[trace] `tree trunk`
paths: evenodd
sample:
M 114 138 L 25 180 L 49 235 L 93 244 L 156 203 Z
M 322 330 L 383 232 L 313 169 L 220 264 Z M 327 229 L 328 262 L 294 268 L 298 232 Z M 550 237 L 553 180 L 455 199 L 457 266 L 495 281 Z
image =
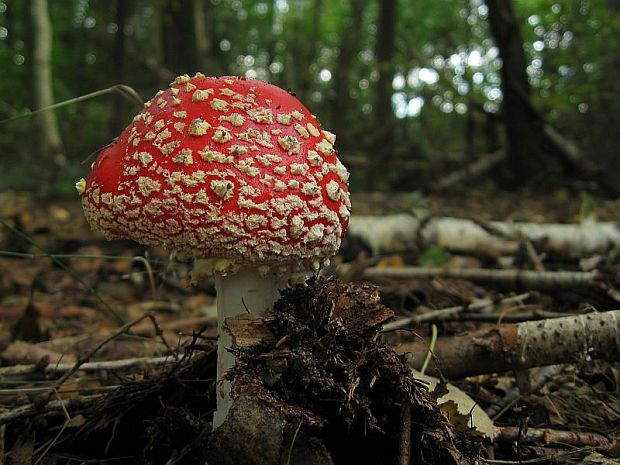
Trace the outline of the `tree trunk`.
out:
M 489 23 L 492 35 L 497 45 L 502 62 L 501 72 L 503 99 L 502 106 L 503 118 L 508 144 L 509 164 L 511 171 L 508 177 L 510 182 L 522 184 L 548 172 L 549 162 L 543 151 L 543 132 L 544 122 L 533 109 L 530 96 L 530 86 L 526 72 L 527 61 L 523 47 L 523 41 L 520 29 L 511 0 L 486 0 L 489 12 Z
M 302 66 L 301 80 L 299 88 L 299 97 L 302 102 L 309 102 L 316 69 L 314 65 L 320 45 L 320 31 L 321 13 L 323 4 L 323 0 L 314 0 L 312 7 L 312 20 L 310 33 L 309 44 L 305 56 L 305 61 Z
M 379 75 L 376 87 L 375 118 L 373 149 L 373 156 L 371 166 L 372 170 L 368 180 L 371 187 L 375 189 L 384 189 L 388 187 L 391 181 L 388 176 L 373 176 L 373 173 L 378 173 L 386 169 L 394 158 L 394 117 L 391 100 L 393 92 L 392 83 L 394 72 L 394 66 L 393 59 L 395 46 L 396 20 L 397 0 L 379 0 L 379 9 L 378 28 L 375 49 L 375 58 Z
M 331 104 L 331 128 L 338 136 L 338 145 L 340 149 L 349 149 L 351 142 L 351 138 L 348 131 L 349 123 L 349 118 L 352 113 L 352 106 L 349 87 L 351 79 L 351 73 L 352 63 L 359 44 L 362 26 L 364 12 L 368 2 L 367 0 L 350 0 L 350 19 L 347 26 L 345 26 L 342 32 L 339 54 L 334 74 L 334 93 Z
M 208 25 L 206 17 L 206 13 L 205 0 L 194 0 L 194 9 L 193 13 L 194 19 L 194 30 L 197 58 L 197 62 L 200 70 L 206 74 L 213 74 L 209 64 L 212 54 L 211 48 L 212 44 L 209 37 Z
M 115 84 L 123 84 L 125 77 L 125 54 L 126 44 L 124 32 L 129 1 L 125 0 L 116 0 L 115 12 L 117 28 L 115 39 L 114 52 L 114 64 Z M 126 99 L 121 95 L 117 93 L 114 97 L 114 109 L 112 113 L 111 130 L 112 134 L 116 134 L 120 133 L 126 124 L 124 112 Z
M 193 11 L 193 0 L 167 0 L 163 9 L 163 44 L 166 67 L 170 69 L 176 74 L 181 74 L 185 73 L 192 74 L 196 71 L 196 59 L 197 57 L 195 47 L 196 43 L 194 35 L 194 19 L 190 13 Z
M 40 109 L 50 106 L 54 103 L 52 84 L 52 67 L 51 58 L 52 36 L 52 27 L 49 14 L 47 0 L 31 0 L 30 4 L 33 35 L 33 46 L 34 104 L 35 108 Z M 63 162 L 62 151 L 62 142 L 56 116 L 53 110 L 41 112 L 37 117 L 40 133 L 40 153 L 48 163 L 47 166 L 54 166 Z

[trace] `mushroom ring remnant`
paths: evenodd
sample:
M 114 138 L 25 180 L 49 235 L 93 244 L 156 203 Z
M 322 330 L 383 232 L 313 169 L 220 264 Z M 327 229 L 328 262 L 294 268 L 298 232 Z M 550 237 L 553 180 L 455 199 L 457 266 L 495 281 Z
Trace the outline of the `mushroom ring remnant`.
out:
M 271 84 L 235 77 L 211 78 L 198 73 L 195 77 L 178 76 L 166 90 L 158 92 L 114 142 L 101 151 L 88 178 L 76 183 L 86 217 L 91 227 L 110 239 L 126 238 L 151 246 L 158 246 L 198 259 L 215 259 L 214 266 L 218 313 L 218 408 L 214 416 L 215 428 L 223 422 L 230 406 L 230 383 L 222 377 L 234 363 L 230 335 L 224 330 L 226 318 L 248 311 L 261 314 L 271 307 L 287 283 L 287 274 L 296 271 L 316 270 L 337 252 L 349 221 L 350 207 L 347 170 L 338 159 L 334 149 L 335 135 L 322 129 L 319 122 L 294 96 Z M 195 267 L 194 277 L 200 274 Z
M 192 78 L 186 75 L 176 78 L 169 88 L 157 94 L 134 119 L 117 140 L 100 153 L 87 180 L 80 180 L 77 185 L 86 216 L 91 226 L 109 238 L 129 238 L 149 246 L 160 246 L 192 257 L 228 259 L 233 266 L 253 264 L 259 267 L 289 265 L 317 268 L 337 251 L 348 222 L 350 211 L 347 170 L 340 162 L 333 147 L 335 135 L 321 129 L 319 122 L 294 96 L 271 84 L 237 77 L 210 78 L 199 74 Z

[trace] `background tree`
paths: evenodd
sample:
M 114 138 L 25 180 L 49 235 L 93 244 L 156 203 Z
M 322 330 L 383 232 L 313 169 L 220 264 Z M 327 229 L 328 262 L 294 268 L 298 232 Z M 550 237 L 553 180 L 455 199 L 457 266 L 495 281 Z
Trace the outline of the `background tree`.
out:
M 393 138 L 394 134 L 394 113 L 392 109 L 392 96 L 393 92 L 392 83 L 394 72 L 395 39 L 396 35 L 397 0 L 379 0 L 379 13 L 377 21 L 377 33 L 375 51 L 377 76 L 376 85 L 376 100 L 374 110 L 376 125 L 374 129 L 373 151 L 375 155 L 372 161 L 373 172 L 377 173 L 380 166 L 390 163 L 394 156 Z M 375 175 L 368 178 L 369 184 L 374 188 L 384 188 L 389 187 L 390 180 L 388 176 L 381 176 Z M 381 185 L 388 182 L 388 186 Z
M 30 7 L 32 20 L 33 42 L 33 67 L 34 89 L 34 105 L 38 110 L 51 106 L 55 101 L 52 86 L 52 46 L 53 42 L 52 27 L 48 11 L 47 0 L 30 0 Z M 49 170 L 58 165 L 64 165 L 65 161 L 62 151 L 62 142 L 55 111 L 45 111 L 36 116 L 38 126 L 40 133 L 40 154 L 44 162 L 40 164 Z M 51 180 L 47 176 L 46 181 Z
M 446 171 L 457 169 L 496 149 L 510 147 L 509 171 L 519 183 L 532 179 L 532 173 L 551 172 L 548 185 L 574 185 L 578 179 L 603 185 L 604 172 L 590 169 L 593 165 L 620 167 L 617 156 L 620 143 L 612 134 L 620 120 L 617 74 L 620 69 L 620 42 L 616 33 L 619 22 L 617 1 L 593 2 L 582 0 L 516 0 L 509 2 L 474 0 L 420 0 L 416 2 L 349 0 L 137 0 L 104 2 L 74 0 L 50 3 L 53 80 L 51 84 L 55 102 L 68 99 L 124 81 L 146 99 L 173 79 L 176 73 L 201 71 L 211 74 L 234 74 L 271 81 L 297 93 L 326 126 L 338 134 L 338 146 L 343 160 L 354 168 L 353 188 L 367 188 L 379 168 L 389 187 L 408 190 L 429 186 Z M 36 108 L 33 91 L 35 52 L 29 2 L 0 2 L 0 65 L 4 73 L 0 85 L 0 152 L 15 155 L 0 159 L 0 187 L 28 185 L 33 164 L 19 162 L 44 152 L 25 135 L 33 131 L 33 119 L 6 120 Z M 70 135 L 62 142 L 69 161 L 53 190 L 72 194 L 71 179 L 83 173 L 82 159 L 110 141 L 137 109 L 109 96 L 56 109 L 60 133 Z M 580 157 L 566 160 L 556 141 L 572 141 Z M 558 167 L 568 165 L 572 167 L 571 177 L 562 177 Z M 492 184 L 493 178 L 488 176 L 483 183 Z M 556 132 L 550 141 L 549 128 Z

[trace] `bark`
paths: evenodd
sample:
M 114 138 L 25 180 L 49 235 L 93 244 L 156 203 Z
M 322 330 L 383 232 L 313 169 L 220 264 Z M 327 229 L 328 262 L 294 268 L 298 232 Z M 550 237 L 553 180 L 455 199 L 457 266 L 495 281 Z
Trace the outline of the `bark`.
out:
M 369 0 L 351 0 L 350 22 L 347 27 L 343 30 L 339 49 L 339 53 L 334 74 L 334 94 L 331 103 L 331 127 L 338 136 L 339 146 L 342 150 L 349 148 L 352 142 L 348 128 L 353 106 L 350 95 L 350 87 L 352 64 L 359 46 L 364 13 Z
M 33 49 L 34 105 L 38 110 L 51 106 L 54 102 L 52 72 L 52 61 L 51 56 L 53 40 L 52 29 L 47 0 L 31 0 L 30 6 L 33 34 Z M 46 160 L 52 159 L 54 163 L 57 163 L 62 152 L 62 142 L 56 115 L 53 110 L 45 111 L 37 116 L 40 132 L 41 152 Z
M 434 376 L 442 375 L 451 380 L 476 375 L 580 361 L 588 362 L 594 359 L 604 359 L 610 361 L 620 360 L 620 310 L 613 311 L 499 326 L 490 330 L 465 333 L 452 337 L 439 339 L 433 349 L 433 356 L 426 372 Z M 397 347 L 397 351 L 405 354 L 410 365 L 416 369 L 420 369 L 428 349 L 427 343 L 423 341 L 403 344 Z
M 546 253 L 551 256 L 561 256 L 567 258 L 578 258 L 607 253 L 620 245 L 620 229 L 616 223 L 587 220 L 579 224 L 545 224 L 522 222 L 501 222 L 497 221 L 481 222 L 465 219 L 446 217 L 426 217 L 421 213 L 417 215 L 407 214 L 397 214 L 385 216 L 352 216 L 347 237 L 362 243 L 374 254 L 384 254 L 423 250 L 432 246 L 440 246 L 455 252 L 476 254 L 489 257 L 496 257 L 515 254 L 523 241 L 529 241 L 538 253 Z
M 549 168 L 547 159 L 543 151 L 543 131 L 544 123 L 537 114 L 531 111 L 532 105 L 530 99 L 530 86 L 526 72 L 527 61 L 523 47 L 523 41 L 520 29 L 511 0 L 486 0 L 489 12 L 489 23 L 491 32 L 498 48 L 502 63 L 501 73 L 503 98 L 502 107 L 503 118 L 508 142 L 509 165 L 511 169 L 511 182 L 516 183 L 522 183 L 541 176 Z

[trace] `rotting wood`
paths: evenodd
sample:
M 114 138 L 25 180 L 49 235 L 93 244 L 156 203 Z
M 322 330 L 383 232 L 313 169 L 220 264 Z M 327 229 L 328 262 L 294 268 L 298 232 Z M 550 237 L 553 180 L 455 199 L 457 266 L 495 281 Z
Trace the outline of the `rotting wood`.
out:
M 439 267 L 383 267 L 381 268 L 367 268 L 362 274 L 362 278 L 371 280 L 382 279 L 422 279 L 439 278 L 461 279 L 498 285 L 505 288 L 514 289 L 522 288 L 532 290 L 556 290 L 566 288 L 600 286 L 601 274 L 597 271 L 580 272 L 572 271 L 541 271 L 510 269 L 443 268 Z M 347 273 L 348 269 L 347 265 L 340 265 L 336 271 L 341 275 Z
M 505 222 L 495 221 L 481 222 L 476 220 L 445 217 L 434 217 L 424 212 L 416 212 L 415 214 L 405 213 L 382 216 L 352 216 L 349 227 L 348 237 L 356 237 L 366 244 L 374 254 L 385 254 L 421 250 L 434 246 L 440 246 L 456 252 L 469 253 L 492 257 L 515 254 L 523 240 L 531 242 L 537 252 L 569 258 L 578 258 L 605 253 L 620 245 L 620 230 L 616 223 L 586 220 L 579 224 L 543 224 L 524 222 Z
M 578 361 L 589 361 L 593 359 L 620 360 L 620 310 L 513 324 L 501 325 L 489 330 L 464 333 L 453 337 L 441 338 L 436 342 L 427 373 L 435 376 L 442 375 L 450 379 L 456 379 L 474 375 Z M 406 359 L 413 368 L 419 369 L 428 350 L 426 341 L 399 344 L 396 351 L 406 354 Z

